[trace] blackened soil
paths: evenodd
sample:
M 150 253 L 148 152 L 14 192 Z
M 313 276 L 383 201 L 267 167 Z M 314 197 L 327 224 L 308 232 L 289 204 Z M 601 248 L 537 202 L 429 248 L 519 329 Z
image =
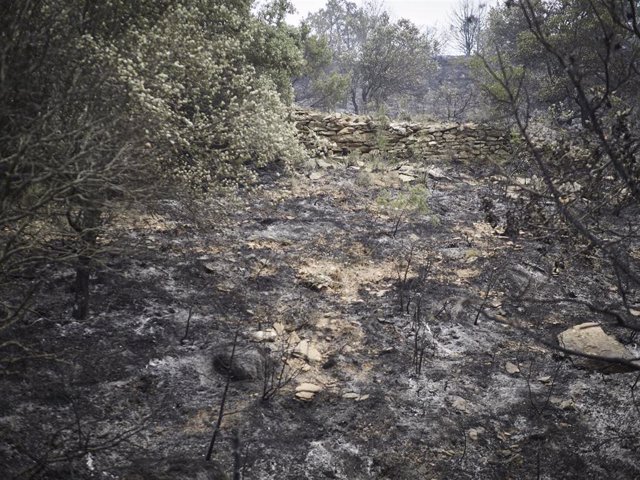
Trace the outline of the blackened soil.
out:
M 546 299 L 562 297 L 608 300 L 614 280 L 597 269 L 597 261 L 556 239 L 523 230 L 516 239 L 504 235 L 507 207 L 489 167 L 438 165 L 445 176 L 416 175 L 416 181 L 403 183 L 392 166 L 375 173 L 365 166 L 323 170 L 324 177 L 311 181 L 305 173 L 269 184 L 239 200 L 221 202 L 200 212 L 207 221 L 195 223 L 174 204 L 163 215 L 123 214 L 105 240 L 127 252 L 105 258 L 93 281 L 91 312 L 87 321 L 77 322 L 71 316 L 73 271 L 53 268 L 40 273 L 46 284 L 32 312 L 11 334 L 34 353 L 28 359 L 6 364 L 0 376 L 0 469 L 2 478 L 101 479 L 231 478 L 234 470 L 233 437 L 239 438 L 237 470 L 247 479 L 418 479 L 639 478 L 640 411 L 633 397 L 634 374 L 602 374 L 582 368 L 542 344 L 570 325 L 599 319 L 578 304 L 522 303 L 523 296 Z M 287 381 L 267 401 L 263 401 L 264 371 L 252 379 L 231 381 L 212 463 L 204 460 L 227 380 L 224 372 L 214 369 L 213 358 L 230 346 L 238 330 L 239 348 L 289 362 Z M 405 196 L 422 177 L 429 191 L 429 211 L 385 205 L 379 198 Z M 289 351 L 301 340 L 309 340 L 322 359 L 294 359 Z M 295 386 L 307 381 L 323 388 L 310 402 L 295 399 Z M 285 329 L 275 342 L 257 342 L 256 332 L 269 331 L 274 324 Z M 21 351 L 8 349 L 2 354 L 18 357 Z

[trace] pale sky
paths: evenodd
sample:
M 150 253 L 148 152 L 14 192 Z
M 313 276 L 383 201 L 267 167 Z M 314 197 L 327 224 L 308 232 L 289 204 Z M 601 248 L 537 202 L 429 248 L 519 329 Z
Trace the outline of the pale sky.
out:
M 447 28 L 449 21 L 450 11 L 458 2 L 458 0 L 385 0 L 384 5 L 393 18 L 407 18 L 417 25 L 442 28 Z M 290 18 L 291 23 L 297 23 L 309 13 L 317 11 L 325 6 L 326 0 L 290 0 L 294 5 L 298 13 Z M 356 0 L 356 3 L 362 3 Z
M 437 29 L 439 37 L 444 44 L 443 53 L 450 54 L 455 53 L 453 47 L 447 44 L 447 36 L 442 34 L 449 28 L 450 18 L 452 9 L 458 4 L 459 0 L 384 0 L 383 4 L 386 10 L 394 19 L 403 18 L 410 20 L 419 27 L 429 27 Z M 318 11 L 326 5 L 326 0 L 290 0 L 299 13 L 289 16 L 288 21 L 293 24 L 298 24 L 308 13 Z M 495 5 L 498 0 L 484 0 L 488 5 Z M 362 0 L 351 0 L 358 4 L 363 4 Z

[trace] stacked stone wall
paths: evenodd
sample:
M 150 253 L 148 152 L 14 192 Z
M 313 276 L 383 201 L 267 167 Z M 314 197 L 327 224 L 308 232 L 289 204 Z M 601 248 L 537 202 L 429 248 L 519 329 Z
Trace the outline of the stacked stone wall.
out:
M 308 110 L 294 110 L 291 115 L 300 134 L 301 141 L 315 157 L 343 156 L 355 152 L 364 153 L 385 152 L 399 159 L 417 158 L 470 160 L 474 159 L 501 159 L 510 153 L 510 137 L 508 132 L 486 124 L 458 123 L 445 123 L 379 122 L 368 116 L 359 116 L 340 113 L 326 114 Z

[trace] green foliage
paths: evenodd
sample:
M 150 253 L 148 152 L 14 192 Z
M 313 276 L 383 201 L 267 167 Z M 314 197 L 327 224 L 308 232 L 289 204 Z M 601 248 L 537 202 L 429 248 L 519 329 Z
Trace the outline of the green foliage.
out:
M 423 184 L 410 187 L 408 191 L 402 192 L 393 197 L 389 191 L 384 191 L 377 199 L 377 203 L 387 211 L 399 211 L 410 212 L 416 214 L 427 214 L 429 211 L 428 201 L 429 193 L 427 189 Z
M 428 214 L 430 211 L 428 204 L 429 193 L 427 189 L 423 184 L 410 187 L 408 191 L 402 192 L 393 197 L 389 191 L 383 191 L 376 200 L 379 207 L 389 216 L 393 218 L 393 223 L 392 236 L 395 237 L 403 220 L 407 219 L 411 220 L 420 215 Z
M 312 88 L 319 97 L 313 106 L 322 107 L 326 110 L 331 111 L 335 109 L 337 104 L 344 100 L 344 98 L 351 85 L 351 78 L 349 74 L 342 74 L 335 72 L 329 74 L 321 73 L 316 76 L 312 81 Z
M 217 186 L 252 180 L 251 169 L 278 161 L 290 162 L 301 154 L 293 137 L 294 131 L 286 120 L 285 102 L 291 98 L 290 76 L 302 68 L 303 62 L 294 31 L 280 20 L 273 20 L 286 4 L 272 5 L 258 18 L 251 15 L 249 1 L 181 0 L 173 2 L 124 2 L 116 1 L 89 3 L 82 9 L 73 0 L 40 2 L 31 7 L 26 18 L 32 25 L 19 24 L 21 37 L 14 41 L 4 64 L 5 70 L 17 76 L 3 81 L 6 94 L 25 72 L 32 70 L 25 91 L 40 98 L 40 104 L 62 123 L 91 122 L 94 116 L 107 123 L 114 150 L 125 144 L 132 155 L 154 156 L 161 170 L 200 192 L 216 190 Z M 26 30 L 40 32 L 42 38 L 26 39 Z M 55 126 L 51 123 L 48 127 L 65 131 L 65 125 Z M 17 106 L 22 99 L 13 97 L 12 103 Z M 71 13 L 83 11 L 82 19 Z
M 289 2 L 275 1 L 256 16 L 249 0 L 107 0 L 100 2 L 69 0 L 43 0 L 36 2 L 8 2 L 0 17 L 0 137 L 0 241 L 15 248 L 0 250 L 0 287 L 28 265 L 41 261 L 63 261 L 74 264 L 88 282 L 91 261 L 99 254 L 98 237 L 110 212 L 134 202 L 152 203 L 172 189 L 193 195 L 211 195 L 255 181 L 257 169 L 277 163 L 286 167 L 303 155 L 285 105 L 291 94 L 289 77 L 303 67 L 298 32 L 282 22 Z M 65 238 L 65 248 L 51 249 L 50 238 Z M 16 313 L 12 299 L 0 307 Z M 44 229 L 48 235 L 33 234 Z
M 595 2 L 587 0 L 569 0 L 561 2 L 546 2 L 539 0 L 519 0 L 501 8 L 495 8 L 490 13 L 484 41 L 485 48 L 483 55 L 492 71 L 503 71 L 509 89 L 528 110 L 562 104 L 563 111 L 571 107 L 568 117 L 580 117 L 584 123 L 589 102 L 598 108 L 606 105 L 610 94 L 618 94 L 631 100 L 633 90 L 638 86 L 637 75 L 631 74 L 637 61 L 638 44 L 625 9 L 617 2 L 606 0 Z M 488 82 L 488 92 L 500 101 L 505 100 L 495 84 L 495 78 Z M 576 95 L 576 81 L 590 92 L 579 99 Z
M 409 21 L 404 19 L 394 22 L 377 4 L 369 3 L 359 7 L 354 3 L 342 0 L 330 0 L 325 7 L 307 18 L 307 24 L 311 31 L 328 45 L 332 52 L 332 64 L 325 70 L 326 74 L 338 74 L 351 81 L 347 97 L 356 112 L 367 112 L 371 103 L 377 108 L 395 95 L 414 95 L 424 82 L 425 77 L 434 67 L 433 57 L 437 50 L 437 43 L 432 36 L 421 31 Z M 310 82 L 310 88 L 318 87 L 318 83 Z M 347 98 L 343 96 L 343 101 L 347 103 Z

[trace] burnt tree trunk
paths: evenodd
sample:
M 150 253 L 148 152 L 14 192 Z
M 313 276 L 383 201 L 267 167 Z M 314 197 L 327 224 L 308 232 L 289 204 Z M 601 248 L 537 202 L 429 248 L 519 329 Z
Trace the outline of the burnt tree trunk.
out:
M 90 278 L 92 270 L 92 262 L 95 251 L 101 215 L 100 210 L 93 208 L 87 208 L 81 210 L 74 216 L 69 213 L 67 215 L 70 226 L 79 234 L 79 249 L 74 286 L 74 302 L 72 316 L 78 320 L 85 320 L 88 314 L 90 299 Z

